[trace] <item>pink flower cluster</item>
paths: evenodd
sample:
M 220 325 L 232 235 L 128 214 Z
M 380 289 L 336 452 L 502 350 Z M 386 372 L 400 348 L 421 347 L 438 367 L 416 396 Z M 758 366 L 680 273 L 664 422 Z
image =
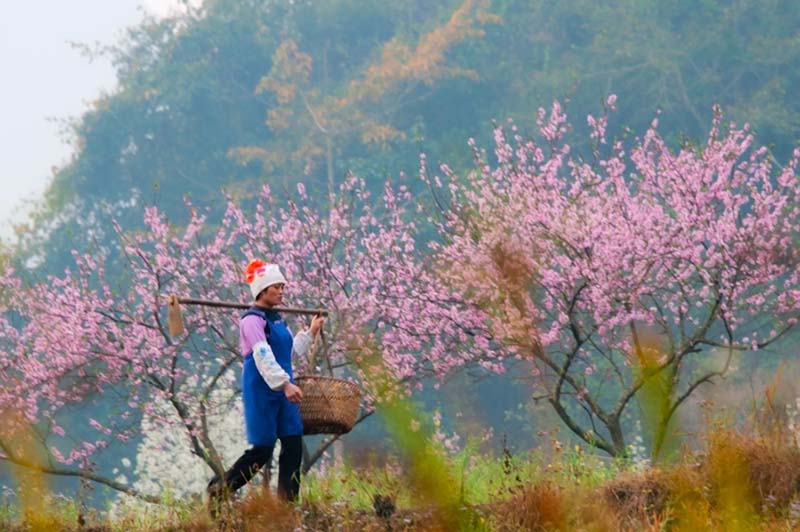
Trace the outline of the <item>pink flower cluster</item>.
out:
M 174 228 L 156 208 L 145 209 L 146 232 L 128 233 L 118 226 L 121 268 L 106 272 L 104 250 L 75 256 L 74 267 L 62 275 L 27 284 L 13 268 L 0 272 L 0 408 L 21 412 L 30 423 L 45 428 L 64 462 L 80 462 L 115 437 L 126 442 L 137 431 L 137 413 L 183 428 L 198 455 L 208 450 L 206 416 L 228 408 L 225 400 L 210 399 L 226 372 L 238 371 L 238 312 L 196 307 L 183 309 L 188 334 L 173 339 L 167 332 L 165 306 L 169 294 L 219 300 L 249 301 L 243 268 L 252 257 L 280 264 L 287 278 L 287 305 L 330 308 L 326 347 L 320 359 L 298 362 L 299 373 L 341 368 L 348 375 L 359 376 L 359 356 L 375 352 L 400 390 L 410 393 L 425 377 L 440 377 L 469 363 L 502 372 L 506 356 L 530 358 L 536 375 L 562 374 L 577 398 L 590 398 L 608 371 L 623 371 L 630 363 L 632 323 L 658 331 L 667 346 L 664 364 L 711 345 L 756 350 L 780 337 L 795 324 L 800 313 L 800 276 L 796 243 L 800 234 L 800 191 L 795 171 L 799 154 L 777 172 L 766 150 L 754 148 L 748 128 L 722 128 L 718 117 L 704 146 L 672 151 L 653 126 L 630 149 L 617 140 L 607 145 L 611 155 L 587 164 L 562 139 L 569 125 L 558 103 L 548 112 L 541 110 L 537 119 L 544 144 L 522 138 L 514 127 L 496 130 L 493 158 L 475 148 L 476 170 L 460 178 L 444 165 L 441 176 L 428 176 L 423 157 L 422 176 L 440 210 L 423 224 L 426 208 L 405 186 L 386 185 L 380 198 L 372 198 L 363 180 L 350 175 L 332 198 L 313 198 L 301 184 L 294 199 L 278 197 L 266 186 L 253 207 L 229 200 L 223 219 L 212 225 L 201 210 L 191 205 L 187 226 Z M 61 411 L 96 397 L 107 407 L 76 432 L 58 422 Z M 596 142 L 607 143 L 607 117 L 589 120 Z M 70 435 L 92 429 L 98 438 L 71 444 Z M 157 396 L 173 407 L 169 416 L 152 406 Z M 428 242 L 420 237 L 423 225 L 439 231 Z
M 563 141 L 566 118 L 557 102 L 548 113 L 540 109 L 538 121 L 544 145 L 521 137 L 514 128 L 495 131 L 494 161 L 475 147 L 478 171 L 461 178 L 442 166 L 443 178 L 422 176 L 449 207 L 439 231 L 448 238 L 433 248 L 437 259 L 447 264 L 441 273 L 461 299 L 481 303 L 493 345 L 502 345 L 504 352 L 534 359 L 537 375 L 566 373 L 573 394 L 585 394 L 584 382 L 599 384 L 612 372 L 629 374 L 633 326 L 655 332 L 664 344 L 663 363 L 680 362 L 684 356 L 711 347 L 758 349 L 786 334 L 800 316 L 800 273 L 797 243 L 800 238 L 800 185 L 796 173 L 798 150 L 786 166 L 776 168 L 766 149 L 753 147 L 754 139 L 747 127 L 723 126 L 718 111 L 705 145 L 671 150 L 654 125 L 630 146 L 615 140 L 608 157 L 586 162 Z M 607 119 L 589 118 L 594 139 L 605 143 Z M 607 108 L 614 109 L 616 98 L 609 98 Z

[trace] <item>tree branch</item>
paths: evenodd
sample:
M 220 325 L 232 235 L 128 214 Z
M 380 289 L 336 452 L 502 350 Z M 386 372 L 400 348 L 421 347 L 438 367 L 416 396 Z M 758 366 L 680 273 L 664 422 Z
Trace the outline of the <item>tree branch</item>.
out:
M 161 498 L 151 495 L 146 494 L 136 489 L 116 481 L 89 471 L 83 470 L 77 470 L 38 464 L 10 455 L 6 451 L 6 456 L 0 456 L 0 460 L 4 460 L 15 465 L 34 470 L 50 475 L 83 478 L 84 479 L 90 480 L 135 497 L 144 501 L 157 504 L 163 504 Z

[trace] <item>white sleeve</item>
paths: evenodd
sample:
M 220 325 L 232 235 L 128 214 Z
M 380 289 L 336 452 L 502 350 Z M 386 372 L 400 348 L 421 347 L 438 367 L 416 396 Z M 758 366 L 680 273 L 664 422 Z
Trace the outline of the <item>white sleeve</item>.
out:
M 313 342 L 313 338 L 308 330 L 303 330 L 298 333 L 294 338 L 293 349 L 294 353 L 300 356 L 305 356 L 308 352 Z
M 273 390 L 277 390 L 282 388 L 284 384 L 290 380 L 288 375 L 280 366 L 277 362 L 270 346 L 266 341 L 257 342 L 253 347 L 253 357 L 257 368 L 260 374 L 267 384 Z

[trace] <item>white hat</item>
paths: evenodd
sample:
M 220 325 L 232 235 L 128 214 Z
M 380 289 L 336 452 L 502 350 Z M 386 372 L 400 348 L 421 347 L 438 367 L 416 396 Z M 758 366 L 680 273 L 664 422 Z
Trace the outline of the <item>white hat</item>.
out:
M 257 258 L 249 262 L 246 269 L 246 279 L 249 285 L 254 301 L 263 290 L 272 285 L 280 283 L 286 284 L 286 280 L 282 274 L 277 264 L 267 264 Z

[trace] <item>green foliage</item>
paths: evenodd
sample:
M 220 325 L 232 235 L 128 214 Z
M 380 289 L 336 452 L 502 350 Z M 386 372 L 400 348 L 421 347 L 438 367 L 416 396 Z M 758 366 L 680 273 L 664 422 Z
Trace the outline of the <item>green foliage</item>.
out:
M 779 158 L 795 145 L 800 109 L 790 90 L 798 81 L 800 4 L 786 0 L 728 2 L 723 0 L 683 1 L 628 0 L 617 2 L 530 0 L 447 0 L 432 7 L 419 1 L 341 0 L 285 3 L 272 0 L 219 0 L 207 2 L 201 14 L 162 20 L 146 20 L 104 52 L 111 55 L 118 70 L 119 90 L 102 97 L 71 127 L 77 151 L 72 162 L 57 172 L 45 205 L 34 221 L 34 241 L 48 249 L 49 261 L 56 263 L 74 246 L 83 247 L 88 240 L 106 241 L 111 216 L 130 228 L 140 224 L 140 205 L 157 203 L 179 222 L 182 198 L 190 194 L 196 204 L 220 208 L 220 189 L 247 197 L 262 181 L 283 187 L 299 179 L 324 186 L 356 168 L 377 190 L 386 176 L 416 172 L 418 152 L 425 150 L 431 162 L 445 161 L 458 170 L 471 162 L 465 139 L 487 140 L 491 121 L 514 117 L 523 130 L 532 128 L 537 108 L 556 98 L 569 98 L 572 116 L 597 113 L 607 92 L 620 95 L 620 111 L 613 119 L 641 132 L 660 108 L 667 111 L 661 130 L 693 138 L 702 137 L 714 103 L 722 104 L 728 117 L 753 123 L 764 143 L 774 146 Z M 289 40 L 311 60 L 307 80 L 289 79 L 304 95 L 283 103 L 270 90 L 256 90 L 273 69 L 276 50 Z M 292 119 L 281 127 L 269 126 L 270 116 L 279 111 Z
M 412 503 L 412 495 L 398 476 L 394 467 L 379 467 L 375 465 L 359 468 L 346 464 L 340 467 L 332 468 L 321 474 L 314 472 L 304 477 L 302 487 L 303 504 L 318 507 L 328 507 L 340 505 L 345 505 L 352 510 L 361 511 L 371 511 L 376 495 L 391 494 L 398 506 L 409 507 Z
M 0 530 L 28 530 L 33 531 L 68 530 L 77 529 L 80 519 L 94 520 L 98 518 L 97 514 L 88 515 L 82 510 L 81 503 L 64 495 L 45 492 L 37 493 L 40 498 L 35 508 L 20 506 L 18 500 L 14 500 L 11 493 L 4 489 L 0 497 Z
M 160 530 L 178 523 L 187 523 L 198 517 L 198 512 L 204 511 L 202 505 L 198 499 L 186 501 L 177 499 L 168 492 L 162 495 L 162 503 L 157 505 L 130 498 L 120 499 L 110 506 L 108 512 L 108 519 L 111 530 L 121 532 L 133 530 Z
M 10 528 L 11 524 L 18 520 L 19 516 L 16 505 L 13 499 L 13 491 L 3 485 L 2 491 L 0 494 L 0 528 L 4 529 L 6 528 Z
M 104 515 L 84 515 L 85 527 L 78 526 L 78 504 L 61 496 L 43 495 L 48 511 L 22 524 L 23 511 L 4 501 L 0 505 L 0 524 L 7 530 L 31 530 L 30 525 L 65 530 L 79 529 L 142 531 L 171 530 L 281 530 L 298 528 L 312 530 L 488 530 L 511 531 L 534 530 L 794 530 L 800 523 L 796 510 L 800 495 L 800 453 L 796 445 L 780 437 L 762 437 L 710 427 L 702 452 L 689 454 L 666 467 L 636 472 L 577 449 L 555 447 L 553 454 L 542 450 L 513 457 L 504 451 L 496 455 L 476 446 L 445 459 L 452 471 L 461 470 L 460 511 L 469 518 L 443 525 L 431 518 L 431 500 L 419 501 L 419 487 L 413 484 L 400 458 L 362 466 L 347 464 L 307 476 L 303 482 L 301 503 L 287 507 L 261 489 L 252 490 L 215 523 L 209 518 L 201 501 L 165 500 L 163 505 L 135 505 Z M 390 512 L 376 516 L 376 495 L 391 501 Z M 449 490 L 458 491 L 455 483 Z

